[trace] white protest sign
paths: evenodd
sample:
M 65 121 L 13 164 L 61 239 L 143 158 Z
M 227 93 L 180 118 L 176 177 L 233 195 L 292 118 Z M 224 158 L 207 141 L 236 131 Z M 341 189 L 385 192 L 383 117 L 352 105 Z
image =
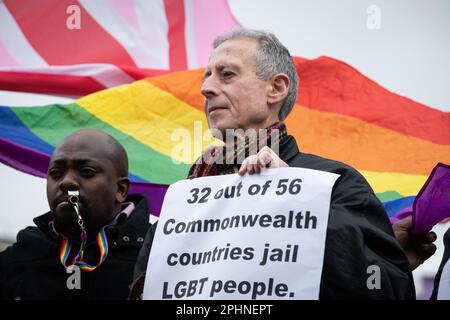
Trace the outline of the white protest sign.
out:
M 318 299 L 319 293 L 326 233 L 332 188 L 339 175 L 315 170 L 296 168 L 277 168 L 267 170 L 261 174 L 240 176 L 236 174 L 184 180 L 171 185 L 165 197 L 148 264 L 143 299 Z

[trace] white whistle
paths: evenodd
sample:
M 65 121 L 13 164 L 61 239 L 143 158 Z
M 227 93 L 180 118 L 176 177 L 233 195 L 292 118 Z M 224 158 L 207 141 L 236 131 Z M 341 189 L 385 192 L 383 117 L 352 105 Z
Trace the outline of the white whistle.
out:
M 68 191 L 69 201 L 70 203 L 74 205 L 79 202 L 79 191 Z
M 79 191 L 68 191 L 69 201 L 74 207 L 78 220 L 78 224 L 83 231 L 84 231 L 84 222 L 80 214 L 79 209 Z

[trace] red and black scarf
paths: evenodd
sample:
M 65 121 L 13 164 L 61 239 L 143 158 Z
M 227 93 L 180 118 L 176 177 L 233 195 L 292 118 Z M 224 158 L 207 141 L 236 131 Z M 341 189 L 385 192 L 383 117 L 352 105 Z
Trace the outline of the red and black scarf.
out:
M 219 146 L 208 148 L 192 167 L 189 173 L 188 179 L 206 176 L 211 176 L 236 173 L 245 158 L 258 152 L 265 146 L 271 147 L 278 143 L 287 135 L 286 127 L 282 122 L 278 122 L 273 125 L 265 129 L 259 130 L 258 134 L 254 136 L 245 135 L 242 137 L 238 136 L 234 136 L 233 144 L 227 143 L 223 146 Z

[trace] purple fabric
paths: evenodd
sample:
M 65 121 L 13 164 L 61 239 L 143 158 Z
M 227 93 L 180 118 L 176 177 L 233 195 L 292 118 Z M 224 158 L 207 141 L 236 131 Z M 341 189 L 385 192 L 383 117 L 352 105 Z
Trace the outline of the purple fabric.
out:
M 415 199 L 412 207 L 406 208 L 400 211 L 390 218 L 392 224 L 407 217 L 412 215 L 412 222 L 413 226 L 411 232 L 416 234 L 430 231 L 436 224 L 445 219 L 450 217 L 450 166 L 440 163 L 438 163 L 433 169 L 429 177 L 419 192 Z
M 50 156 L 7 140 L 0 138 L 0 162 L 15 169 L 38 177 L 45 178 L 47 177 L 47 171 L 50 160 Z M 138 193 L 146 196 L 149 202 L 149 210 L 152 215 L 159 216 L 163 200 L 168 187 L 168 185 L 148 183 L 144 183 L 132 182 L 130 193 Z
M 450 217 L 450 166 L 445 164 L 439 163 L 433 170 L 430 176 L 416 198 L 413 205 L 413 226 L 412 233 L 419 233 L 426 232 L 432 229 L 433 226 L 445 219 Z

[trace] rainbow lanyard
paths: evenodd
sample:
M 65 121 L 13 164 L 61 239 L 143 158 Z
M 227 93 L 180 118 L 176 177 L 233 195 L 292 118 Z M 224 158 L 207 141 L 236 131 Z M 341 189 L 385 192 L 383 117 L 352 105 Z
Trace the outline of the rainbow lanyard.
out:
M 84 249 L 86 244 L 87 236 L 86 232 L 82 229 L 81 236 L 81 243 L 79 251 L 72 261 L 70 265 L 67 264 L 67 260 L 71 251 L 72 246 L 68 238 L 63 236 L 63 239 L 60 251 L 60 260 L 64 267 L 67 269 L 75 265 L 79 266 L 81 270 L 89 272 L 94 270 L 102 264 L 105 260 L 107 256 L 108 252 L 108 244 L 105 232 L 105 227 L 103 227 L 97 236 L 96 241 L 100 252 L 100 256 L 99 261 L 97 265 L 91 265 L 87 263 L 84 259 Z
M 72 261 L 73 264 L 67 265 L 67 260 L 71 251 L 72 246 L 68 238 L 62 236 L 63 239 L 60 250 L 60 260 L 63 265 L 66 269 L 70 268 L 75 265 L 79 266 L 82 271 L 93 271 L 102 264 L 105 260 L 107 256 L 108 252 L 108 245 L 107 238 L 105 232 L 105 226 L 101 229 L 97 237 L 96 241 L 100 252 L 100 256 L 98 264 L 94 266 L 87 263 L 84 259 L 84 250 L 86 245 L 87 239 L 87 234 L 84 227 L 84 222 L 80 214 L 79 209 L 79 191 L 68 191 L 69 201 L 73 206 L 78 219 L 78 223 L 81 229 L 81 241 L 80 248 L 77 254 Z

